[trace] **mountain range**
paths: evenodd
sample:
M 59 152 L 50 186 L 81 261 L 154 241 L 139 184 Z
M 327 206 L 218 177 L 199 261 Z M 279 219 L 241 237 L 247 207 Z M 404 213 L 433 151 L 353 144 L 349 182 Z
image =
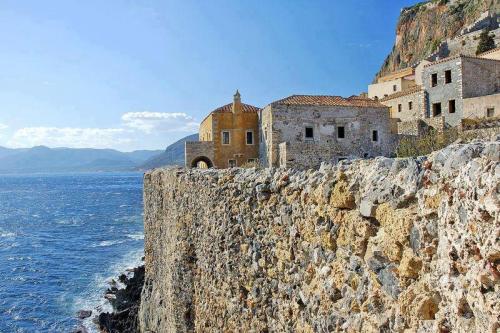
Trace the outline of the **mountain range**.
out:
M 38 146 L 31 148 L 25 148 L 15 149 L 0 147 L 0 174 L 45 173 L 76 172 L 112 172 L 146 170 L 151 168 L 169 165 L 184 165 L 184 141 L 191 140 L 197 140 L 197 135 L 192 135 L 182 139 L 167 147 L 164 151 L 160 150 L 139 150 L 131 152 L 122 152 L 111 149 L 73 148 L 51 148 L 44 146 Z

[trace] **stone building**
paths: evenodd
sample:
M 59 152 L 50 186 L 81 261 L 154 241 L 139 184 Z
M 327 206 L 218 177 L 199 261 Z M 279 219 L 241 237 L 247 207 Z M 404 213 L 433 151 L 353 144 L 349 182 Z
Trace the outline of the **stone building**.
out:
M 369 85 L 368 90 L 368 97 L 374 99 L 381 99 L 388 96 L 399 92 L 404 91 L 415 86 L 416 85 L 415 78 L 415 69 L 410 67 L 387 75 L 378 79 L 376 83 Z
M 185 159 L 186 167 L 206 167 L 225 168 L 241 166 L 249 162 L 255 162 L 259 156 L 259 146 L 258 113 L 260 109 L 254 106 L 242 103 L 240 93 L 237 91 L 233 98 L 233 102 L 218 108 L 213 111 L 201 122 L 199 132 L 199 142 L 186 142 L 185 147 Z
M 286 98 L 273 102 L 260 111 L 260 123 L 262 140 L 260 146 L 260 161 L 263 166 L 295 168 L 303 169 L 317 167 L 323 162 L 337 162 L 343 159 L 354 157 L 366 158 L 376 156 L 386 156 L 391 154 L 395 139 L 390 130 L 389 108 L 376 101 L 366 98 L 355 96 L 344 98 L 336 96 L 321 96 L 293 95 Z
M 389 107 L 390 113 L 390 117 L 396 125 L 393 131 L 394 134 L 405 135 L 420 135 L 425 126 L 421 122 L 421 120 L 425 119 L 426 111 L 426 94 L 421 86 L 416 86 L 407 90 L 391 95 L 380 100 L 381 103 Z
M 473 56 L 458 55 L 433 62 L 422 62 L 415 68 L 415 81 L 423 84 L 411 87 L 383 98 L 379 101 L 390 108 L 390 116 L 396 124 L 393 132 L 402 135 L 420 135 L 430 127 L 440 131 L 446 128 L 460 126 L 463 119 L 472 118 L 485 118 L 498 117 L 500 113 L 500 60 L 495 59 L 498 50 L 493 50 L 477 57 Z
M 427 95 L 426 118 L 432 118 L 443 117 L 444 121 L 447 126 L 458 126 L 468 111 L 464 111 L 464 105 L 468 105 L 466 99 L 488 96 L 500 93 L 500 60 L 459 55 L 452 57 L 443 59 L 432 63 L 425 66 L 422 79 L 425 91 Z

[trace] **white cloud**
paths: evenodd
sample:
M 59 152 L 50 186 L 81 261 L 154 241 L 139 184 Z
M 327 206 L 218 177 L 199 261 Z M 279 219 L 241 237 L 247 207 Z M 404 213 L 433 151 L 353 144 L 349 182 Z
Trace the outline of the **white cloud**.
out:
M 4 130 L 8 128 L 8 126 L 4 124 L 0 123 L 0 130 Z
M 119 128 L 75 128 L 67 127 L 63 128 L 51 127 L 25 127 L 17 130 L 7 143 L 8 146 L 17 148 L 24 147 L 31 147 L 39 145 L 45 145 L 50 147 L 89 148 L 110 148 L 125 144 L 131 141 L 126 135 L 126 130 Z
M 173 113 L 151 112 L 129 112 L 122 115 L 122 120 L 127 127 L 140 130 L 146 133 L 159 132 L 197 132 L 199 125 L 194 118 L 184 113 Z

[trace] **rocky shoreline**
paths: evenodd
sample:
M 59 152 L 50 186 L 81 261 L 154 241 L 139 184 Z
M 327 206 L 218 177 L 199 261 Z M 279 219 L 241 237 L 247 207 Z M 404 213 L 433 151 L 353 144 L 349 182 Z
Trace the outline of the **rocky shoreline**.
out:
M 129 274 L 121 274 L 119 280 L 126 288 L 118 288 L 116 284 L 111 286 L 106 292 L 104 297 L 111 303 L 114 311 L 110 313 L 101 313 L 96 319 L 96 323 L 100 331 L 104 333 L 133 333 L 138 332 L 138 313 L 140 304 L 142 288 L 143 288 L 145 271 L 144 265 L 143 265 L 128 271 Z

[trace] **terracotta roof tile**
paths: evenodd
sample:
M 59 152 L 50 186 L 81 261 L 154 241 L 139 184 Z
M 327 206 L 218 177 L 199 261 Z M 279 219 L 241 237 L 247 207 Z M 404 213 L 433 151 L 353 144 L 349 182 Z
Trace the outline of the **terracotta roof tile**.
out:
M 487 61 L 500 61 L 500 60 L 486 58 L 482 58 L 478 56 L 473 56 L 461 54 L 456 55 L 438 60 L 437 60 L 426 65 L 423 67 L 427 67 L 432 66 L 437 64 L 446 62 L 452 60 L 460 58 L 477 59 Z
M 477 56 L 480 57 L 481 57 L 485 55 L 490 54 L 495 52 L 500 51 L 500 47 L 497 47 L 493 49 L 482 53 Z
M 219 113 L 232 112 L 232 103 L 230 103 L 216 109 L 211 112 L 213 113 Z M 241 111 L 246 112 L 257 112 L 261 109 L 260 108 L 250 105 L 242 103 L 241 103 L 243 110 Z
M 271 103 L 271 105 L 275 105 L 279 104 L 284 105 L 305 105 L 328 106 L 356 107 L 367 107 L 386 108 L 386 106 L 376 101 L 369 98 L 357 96 L 353 96 L 346 98 L 338 96 L 312 95 L 293 95 Z
M 420 86 L 416 86 L 406 90 L 395 93 L 381 99 L 379 100 L 382 102 L 394 99 L 395 98 L 396 98 L 408 95 L 418 92 L 422 91 L 422 87 Z

